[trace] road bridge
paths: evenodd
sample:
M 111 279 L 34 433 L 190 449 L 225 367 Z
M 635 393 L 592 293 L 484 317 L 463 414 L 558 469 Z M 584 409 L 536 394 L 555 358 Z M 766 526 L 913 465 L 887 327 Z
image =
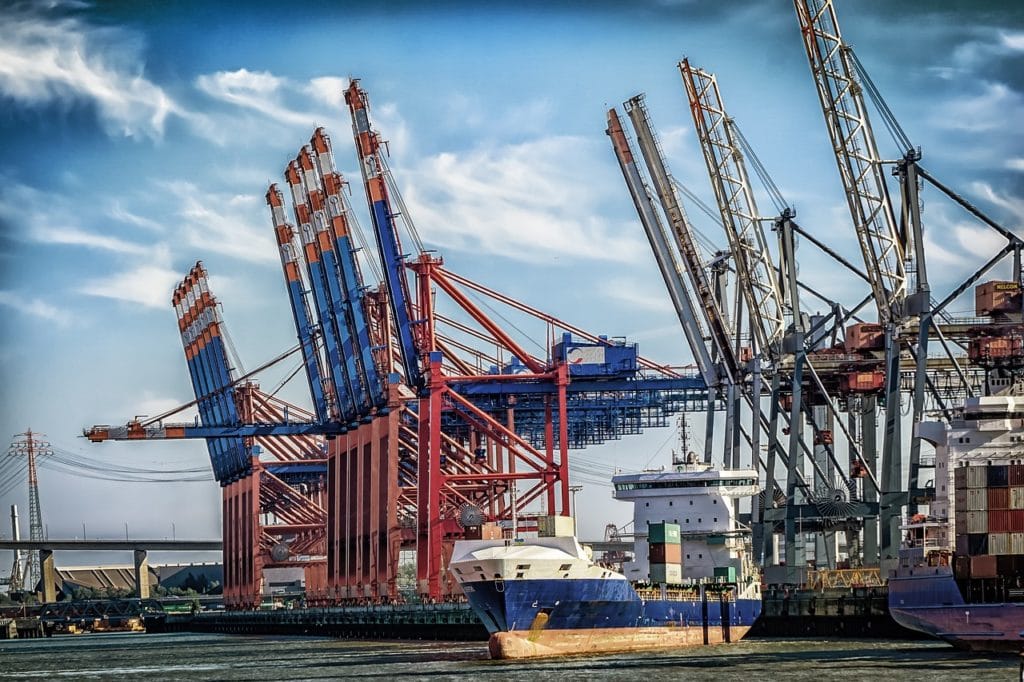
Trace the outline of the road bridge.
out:
M 141 578 L 148 574 L 148 551 L 223 551 L 223 540 L 148 540 L 142 539 L 108 540 L 49 539 L 45 540 L 0 540 L 0 550 L 18 550 L 36 551 L 40 552 L 40 561 L 43 604 L 56 602 L 56 573 L 53 551 L 134 551 L 134 561 L 136 596 L 141 599 L 149 599 L 149 582 Z

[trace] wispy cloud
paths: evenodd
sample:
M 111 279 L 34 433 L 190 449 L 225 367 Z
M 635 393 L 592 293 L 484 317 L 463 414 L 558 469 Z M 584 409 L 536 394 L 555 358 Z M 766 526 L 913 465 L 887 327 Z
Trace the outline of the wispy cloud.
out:
M 56 323 L 58 326 L 65 327 L 71 324 L 74 318 L 70 312 L 37 298 L 30 298 L 22 294 L 7 290 L 0 290 L 0 305 L 13 309 L 21 313 L 50 322 Z
M 267 72 L 254 72 L 243 68 L 235 71 L 223 71 L 199 76 L 196 81 L 197 88 L 214 98 L 248 109 L 258 112 L 270 118 L 289 125 L 310 125 L 314 119 L 308 114 L 290 109 L 281 103 L 281 94 L 288 81 Z
M 0 94 L 18 104 L 33 107 L 84 101 L 93 105 L 102 124 L 109 134 L 130 137 L 161 138 L 169 115 L 185 113 L 169 94 L 145 77 L 137 36 L 127 30 L 95 26 L 74 16 L 57 16 L 54 10 L 41 11 L 43 4 L 30 4 L 6 9 L 0 27 Z
M 113 275 L 90 279 L 78 287 L 78 292 L 86 295 L 117 300 L 141 305 L 146 307 L 165 309 L 169 307 L 171 294 L 174 287 L 180 279 L 182 273 L 162 265 L 154 263 L 142 265 Z
M 109 213 L 110 217 L 121 222 L 139 227 L 151 232 L 160 233 L 164 231 L 164 227 L 159 222 L 138 214 L 132 212 L 124 208 L 119 201 L 115 200 L 112 204 Z
M 940 112 L 932 116 L 931 123 L 938 129 L 958 130 L 973 133 L 984 133 L 997 130 L 1005 130 L 1010 122 L 1024 119 L 1024 95 L 1003 83 L 983 81 L 969 91 L 963 92 L 935 109 Z
M 403 167 L 400 176 L 410 185 L 405 198 L 420 228 L 435 244 L 522 260 L 534 259 L 541 254 L 556 254 L 564 260 L 597 260 L 637 262 L 644 246 L 638 238 L 626 237 L 605 218 L 599 209 L 602 198 L 592 177 L 577 172 L 579 163 L 589 168 L 600 166 L 584 161 L 597 153 L 596 142 L 572 137 L 549 137 L 512 145 L 476 149 L 461 153 L 448 152 L 424 158 L 414 169 Z M 576 159 L 571 165 L 565 159 Z
M 254 195 L 234 195 L 204 192 L 190 182 L 176 181 L 161 185 L 173 194 L 181 197 L 179 214 L 182 220 L 182 236 L 185 243 L 203 252 L 216 252 L 246 261 L 258 263 L 273 262 L 277 260 L 277 247 L 272 238 L 268 215 L 262 197 Z
M 74 207 L 64 198 L 58 194 L 41 191 L 33 187 L 12 181 L 8 178 L 0 177 L 0 218 L 22 228 L 19 232 L 11 234 L 33 242 L 53 245 L 78 246 L 119 254 L 142 255 L 148 253 L 151 247 L 142 243 L 130 241 L 111 235 L 98 233 L 83 227 L 83 211 Z

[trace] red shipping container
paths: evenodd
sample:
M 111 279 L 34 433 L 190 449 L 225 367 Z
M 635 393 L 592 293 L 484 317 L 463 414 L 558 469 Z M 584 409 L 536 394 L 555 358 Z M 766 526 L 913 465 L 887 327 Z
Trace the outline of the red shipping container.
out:
M 997 567 L 997 557 L 994 555 L 980 555 L 971 557 L 971 578 L 994 578 L 998 576 Z
M 1013 510 L 1005 513 L 1009 514 L 1008 527 L 1005 532 L 1024 532 L 1024 510 Z
M 680 544 L 651 544 L 649 547 L 649 562 L 652 564 L 673 564 L 677 565 L 681 564 L 682 554 L 682 549 Z
M 1008 484 L 1011 486 L 1024 486 L 1024 465 L 1010 465 L 1008 473 Z
M 1002 510 L 1009 509 L 1009 488 L 989 488 L 987 491 L 987 508 L 990 512 L 993 510 Z
M 988 511 L 988 533 L 1001 533 L 1010 532 L 1011 517 L 1010 516 L 1012 512 L 1004 510 L 998 511 Z
M 875 372 L 855 372 L 845 376 L 847 390 L 851 392 L 862 393 L 871 393 L 882 389 L 885 384 L 885 374 L 881 371 Z

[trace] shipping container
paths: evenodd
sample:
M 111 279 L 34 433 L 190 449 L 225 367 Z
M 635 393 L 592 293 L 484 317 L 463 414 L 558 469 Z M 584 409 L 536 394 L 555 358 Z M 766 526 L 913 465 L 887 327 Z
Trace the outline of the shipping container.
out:
M 987 467 L 987 488 L 1005 488 L 1008 484 L 1008 465 L 991 465 Z
M 986 316 L 996 313 L 1012 313 L 1021 311 L 1021 291 L 1018 283 L 1011 281 L 989 281 L 975 287 L 976 311 L 977 316 Z
M 971 574 L 972 578 L 994 578 L 998 576 L 996 555 L 979 555 L 971 558 Z
M 987 487 L 987 467 L 983 466 L 971 466 L 967 467 L 966 482 L 968 488 L 983 488 Z
M 985 533 L 989 532 L 989 527 L 988 523 L 987 512 L 983 511 L 968 511 L 966 514 L 966 528 L 963 529 L 969 533 Z
M 968 489 L 965 487 L 958 487 L 953 492 L 953 509 L 956 511 L 966 511 L 968 504 Z
M 736 582 L 736 568 L 733 566 L 728 566 L 724 567 L 714 567 L 714 578 L 721 578 L 729 582 Z
M 1024 576 L 1024 555 L 1004 555 L 996 556 L 996 562 L 997 572 L 999 576 L 1017 577 Z
M 649 562 L 652 564 L 681 564 L 682 560 L 682 548 L 681 544 L 671 544 L 651 543 L 649 546 Z
M 1018 486 L 1009 488 L 1009 509 L 1024 509 L 1024 486 Z
M 650 580 L 654 583 L 678 584 L 682 582 L 682 566 L 673 564 L 650 564 L 649 569 L 649 574 Z
M 968 555 L 971 556 L 983 555 L 988 553 L 988 533 L 974 533 L 968 535 Z
M 1010 532 L 1024 532 L 1024 510 L 1012 510 L 1008 512 L 1009 516 L 1009 522 L 1007 530 Z
M 996 555 L 1006 555 L 1011 554 L 1010 533 L 990 533 L 988 541 L 989 554 Z
M 989 533 L 1003 533 L 1011 531 L 1010 524 L 1010 516 L 1011 512 L 1006 510 L 992 511 L 987 512 L 988 521 L 987 529 Z
M 575 523 L 573 518 L 566 516 L 547 515 L 537 517 L 538 533 L 539 537 L 572 537 L 575 533 Z
M 1015 465 L 1010 465 L 1008 472 L 1008 484 L 1011 486 L 1024 486 L 1024 464 L 1017 464 Z
M 967 486 L 967 466 L 959 466 L 954 469 L 954 487 L 956 490 L 965 489 Z
M 967 503 L 964 511 L 987 511 L 988 490 L 985 488 L 970 488 L 966 490 L 967 496 Z
M 958 533 L 955 537 L 955 554 L 963 556 L 969 555 L 968 536 L 966 533 Z
M 954 563 L 954 574 L 956 578 L 961 580 L 970 578 L 971 574 L 970 568 L 971 566 L 971 558 L 967 556 L 956 556 Z
M 1016 555 L 1024 555 L 1024 532 L 1015 532 L 1010 534 L 1010 553 Z
M 651 544 L 677 544 L 681 542 L 680 528 L 679 524 L 661 522 L 650 524 L 648 531 L 648 542 Z
M 991 487 L 987 489 L 987 508 L 989 511 L 994 510 L 1002 510 L 1009 509 L 1009 488 L 993 488 Z

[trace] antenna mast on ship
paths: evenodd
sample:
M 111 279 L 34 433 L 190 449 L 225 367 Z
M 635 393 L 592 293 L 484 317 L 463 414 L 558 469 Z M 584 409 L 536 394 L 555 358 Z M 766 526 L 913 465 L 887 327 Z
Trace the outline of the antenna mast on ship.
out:
M 677 422 L 679 437 L 679 451 L 673 450 L 672 455 L 672 466 L 678 470 L 694 460 L 693 454 L 690 450 L 689 441 L 689 427 L 687 418 L 685 413 L 680 415 Z

